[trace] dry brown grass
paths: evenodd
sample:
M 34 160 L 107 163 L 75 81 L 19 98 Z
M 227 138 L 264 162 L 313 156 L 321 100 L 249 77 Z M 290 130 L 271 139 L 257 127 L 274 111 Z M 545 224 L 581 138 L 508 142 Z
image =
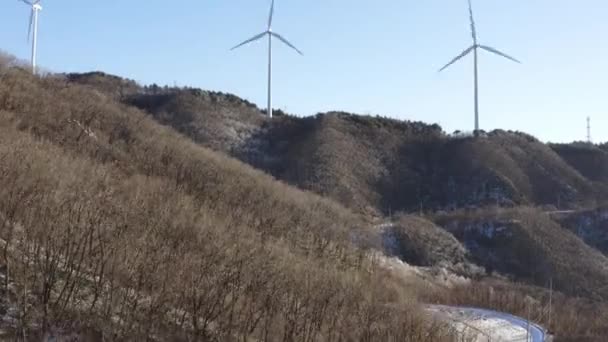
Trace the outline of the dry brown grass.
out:
M 591 302 L 584 299 L 568 297 L 561 293 L 545 289 L 493 280 L 488 280 L 465 285 L 458 285 L 451 289 L 427 292 L 425 301 L 438 304 L 486 308 L 497 311 L 510 313 L 519 317 L 528 318 L 546 328 L 556 337 L 555 342 L 577 342 L 581 341 L 602 342 L 608 334 L 608 307 L 606 303 Z
M 503 274 L 509 275 L 520 281 L 524 281 L 541 286 L 546 286 L 552 278 L 555 288 L 569 295 L 586 297 L 593 300 L 604 301 L 608 298 L 608 258 L 585 243 L 568 230 L 562 227 L 547 215 L 534 208 L 524 208 L 504 209 L 497 208 L 490 210 L 460 211 L 435 217 L 436 222 L 450 231 L 461 241 L 477 247 L 471 250 L 479 264 Z M 491 236 L 486 232 L 494 226 Z
M 608 218 L 605 216 L 608 211 L 608 206 L 605 205 L 593 210 L 589 210 L 579 211 L 562 215 L 557 215 L 554 219 L 558 221 L 563 227 L 568 229 L 574 234 L 578 236 L 589 245 L 595 248 L 608 257 Z
M 593 181 L 608 183 L 608 152 L 595 145 L 591 145 L 584 143 L 574 143 L 572 144 L 554 144 L 550 146 L 565 160 L 583 175 Z
M 453 235 L 429 221 L 416 216 L 406 215 L 398 215 L 395 220 L 395 226 L 394 233 L 399 244 L 400 253 L 404 260 L 413 265 L 426 266 L 444 266 L 461 264 L 466 262 L 468 257 L 466 249 Z
M 561 207 L 576 207 L 591 204 L 603 193 L 595 190 L 590 181 L 595 178 L 581 171 L 569 158 L 557 154 L 551 147 L 524 133 L 496 130 L 479 139 L 448 136 L 436 125 L 335 112 L 320 114 L 315 117 L 301 118 L 282 115 L 271 121 L 263 119 L 255 106 L 233 95 L 212 93 L 194 89 L 162 88 L 154 85 L 146 88 L 141 87 L 123 101 L 146 111 L 161 123 L 172 127 L 200 144 L 229 154 L 286 182 L 331 198 L 358 212 L 377 215 L 404 210 L 426 211 L 435 209 L 499 203 L 503 205 L 546 204 Z M 71 75 L 75 82 L 89 85 L 110 94 L 123 87 L 114 76 L 84 75 Z M 592 170 L 600 175 L 602 167 Z
M 4 251 L 1 261 L 7 273 L 5 292 L 17 310 L 15 336 L 33 338 L 48 331 L 85 332 L 94 340 L 222 340 L 313 341 L 334 340 L 439 341 L 450 340 L 445 330 L 420 316 L 406 292 L 384 286 L 387 275 L 377 269 L 365 249 L 350 244 L 351 232 L 359 230 L 358 236 L 364 236 L 363 220 L 335 203 L 289 187 L 234 160 L 196 145 L 169 129 L 159 126 L 142 112 L 116 103 L 112 97 L 85 87 L 71 85 L 61 78 L 51 77 L 36 79 L 26 72 L 0 65 L 0 234 Z
M 108 340 L 276 340 L 449 341 L 445 328 L 422 318 L 411 292 L 398 281 L 376 267 L 366 248 L 375 244 L 367 232 L 367 221 L 334 201 L 294 189 L 229 157 L 213 152 L 160 125 L 143 112 L 117 100 L 141 89 L 90 86 L 84 87 L 54 76 L 39 79 L 0 61 L 0 235 L 3 252 L 0 261 L 9 277 L 4 292 L 18 309 L 15 334 L 34 336 L 48 330 L 80 332 Z M 280 157 L 291 156 L 288 164 L 272 161 L 266 164 L 280 178 L 326 195 L 358 211 L 377 213 L 390 208 L 449 203 L 453 198 L 436 197 L 445 188 L 427 186 L 434 181 L 447 184 L 446 171 L 461 163 L 469 150 L 481 158 L 463 166 L 458 172 L 474 169 L 489 180 L 497 179 L 493 170 L 506 170 L 515 201 L 536 201 L 545 189 L 556 187 L 547 200 L 569 185 L 581 193 L 587 182 L 550 153 L 536 165 L 532 157 L 519 157 L 533 143 L 535 155 L 544 155 L 545 146 L 524 135 L 491 135 L 491 143 L 478 147 L 469 140 L 448 139 L 434 126 L 336 113 L 300 120 L 284 116 L 275 121 L 282 128 L 263 126 L 271 144 Z M 603 261 L 577 239 L 531 209 L 499 215 L 519 220 L 518 237 L 509 247 L 521 263 L 529 262 L 536 275 L 523 274 L 522 278 L 545 286 L 548 274 L 553 274 L 555 287 L 569 294 L 604 299 L 607 281 Z M 442 245 L 461 259 L 460 249 L 442 232 L 418 218 L 408 217 L 418 229 L 404 229 L 408 251 L 431 264 L 453 256 L 442 248 L 425 250 L 424 245 Z M 578 337 L 606 332 L 597 318 L 603 307 L 595 302 L 564 313 Z M 436 294 L 460 304 L 484 305 L 485 290 L 456 290 Z M 195 113 L 204 94 L 188 91 L 181 95 L 191 102 L 190 114 Z M 461 156 L 438 168 L 439 156 L 460 150 Z M 509 150 L 509 160 L 491 156 L 496 146 Z M 482 190 L 464 184 L 463 201 Z M 542 185 L 543 169 L 558 170 Z M 210 125 L 206 136 L 214 138 L 220 128 Z M 350 241 L 353 235 L 366 243 L 354 247 Z M 518 305 L 499 304 L 516 314 Z M 167 104 L 167 114 L 182 102 Z M 516 287 L 513 296 L 527 292 Z

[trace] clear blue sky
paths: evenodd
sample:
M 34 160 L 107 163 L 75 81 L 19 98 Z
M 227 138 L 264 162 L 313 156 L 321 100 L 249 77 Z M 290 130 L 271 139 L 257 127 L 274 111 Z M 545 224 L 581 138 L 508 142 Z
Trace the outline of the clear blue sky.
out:
M 303 58 L 284 46 L 275 45 L 274 105 L 297 115 L 308 115 L 331 110 L 378 114 L 405 119 L 439 123 L 448 131 L 473 129 L 472 58 L 467 58 L 441 74 L 436 71 L 471 43 L 466 0 L 277 0 L 274 28 L 306 53 Z M 131 78 L 143 83 L 186 85 L 233 93 L 265 107 L 266 43 L 259 42 L 230 53 L 229 47 L 264 30 L 270 0 L 155 0 L 141 1 L 107 0 L 86 2 L 73 0 L 44 0 L 40 21 L 39 64 L 54 71 L 84 71 L 99 70 Z M 608 141 L 608 0 L 474 0 L 480 41 L 519 58 L 525 64 L 519 65 L 483 52 L 480 59 L 481 105 L 481 124 L 484 129 L 502 128 L 526 131 L 546 141 L 584 140 L 586 133 L 586 116 L 592 116 L 594 141 Z M 3 0 L 0 6 L 0 48 L 25 59 L 30 55 L 26 41 L 28 8 L 16 0 Z

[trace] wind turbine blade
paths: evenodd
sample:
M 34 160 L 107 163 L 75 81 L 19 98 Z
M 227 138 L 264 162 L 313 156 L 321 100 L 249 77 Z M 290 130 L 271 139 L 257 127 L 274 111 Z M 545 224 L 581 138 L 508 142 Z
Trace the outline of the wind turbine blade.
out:
M 521 64 L 522 63 L 518 60 L 496 49 L 488 46 L 483 45 L 479 45 L 479 47 L 485 50 L 503 57 L 517 63 Z
M 440 72 L 446 69 L 450 66 L 457 62 L 459 60 L 467 55 L 477 47 L 478 46 L 474 45 L 465 50 L 446 65 L 438 71 Z
M 29 42 L 31 38 L 32 29 L 33 25 L 34 9 L 32 9 L 30 13 L 30 15 L 28 29 L 27 41 Z
M 35 4 L 36 3 L 25 0 L 20 0 L 23 2 L 31 6 Z
M 474 43 L 475 45 L 477 42 L 477 35 L 476 28 L 473 11 L 472 5 L 472 1 L 470 0 L 468 0 L 469 10 L 470 18 L 471 32 Z
M 230 49 L 233 50 L 234 50 L 240 47 L 249 43 L 257 40 L 269 33 L 267 32 L 263 32 L 247 40 L 236 46 Z
M 301 55 L 303 55 L 303 53 L 286 39 L 277 33 L 271 32 L 272 35 L 280 40 L 285 44 L 292 48 L 293 49 L 298 53 Z
M 272 25 L 274 10 L 274 0 L 272 0 L 269 16 L 268 23 L 268 29 L 270 29 Z

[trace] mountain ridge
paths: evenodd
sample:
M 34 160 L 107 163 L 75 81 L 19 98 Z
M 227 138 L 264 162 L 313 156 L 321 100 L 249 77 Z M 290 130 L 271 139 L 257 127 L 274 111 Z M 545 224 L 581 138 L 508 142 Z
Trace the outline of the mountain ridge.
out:
M 12 286 L 50 289 L 29 299 L 36 313 L 31 322 L 43 327 L 45 321 L 63 324 L 75 317 L 86 317 L 96 332 L 115 333 L 124 340 L 143 338 L 256 338 L 269 334 L 299 340 L 322 338 L 362 339 L 450 341 L 449 332 L 424 318 L 415 302 L 477 304 L 525 316 L 525 295 L 534 298 L 534 311 L 546 310 L 550 282 L 554 280 L 554 300 L 569 309 L 556 313 L 551 323 L 542 314 L 535 319 L 567 336 L 601 336 L 605 325 L 608 270 L 604 244 L 592 240 L 602 236 L 603 219 L 595 218 L 579 230 L 578 217 L 563 222 L 547 214 L 560 209 L 594 208 L 601 199 L 601 179 L 592 180 L 578 161 L 566 160 L 555 146 L 544 144 L 524 133 L 495 130 L 476 138 L 461 133 L 447 134 L 437 125 L 336 112 L 301 118 L 279 112 L 271 121 L 252 104 L 233 95 L 188 88 L 148 86 L 100 73 L 37 76 L 0 64 L 0 210 L 15 226 L 0 222 L 1 237 L 11 236 L 13 226 L 26 230 L 9 243 L 22 248 L 10 252 L 0 263 L 29 272 L 27 277 L 9 276 Z M 53 263 L 68 255 L 75 264 L 58 262 L 60 278 L 50 278 L 54 269 L 21 267 L 23 256 L 44 264 L 44 254 L 29 254 L 44 240 L 53 251 Z M 87 309 L 60 294 L 63 284 L 100 297 Z M 86 246 L 86 262 L 78 264 L 74 247 L 88 236 L 99 237 Z M 176 309 L 185 311 L 186 323 L 171 323 Z M 586 319 L 582 324 L 571 323 L 573 313 Z M 112 268 L 89 267 L 107 261 Z M 107 318 L 119 314 L 124 325 Z M 110 304 L 117 298 L 125 299 L 116 303 L 117 313 Z M 113 291 L 99 291 L 112 284 Z M 224 307 L 212 299 L 221 297 Z
M 438 125 L 337 112 L 323 113 L 308 117 L 289 116 L 281 112 L 272 120 L 267 119 L 258 108 L 237 96 L 218 93 L 216 98 L 201 90 L 152 87 L 143 87 L 123 99 L 123 103 L 145 110 L 161 123 L 172 127 L 200 144 L 228 154 L 295 186 L 327 196 L 358 212 L 379 215 L 400 211 L 414 212 L 451 209 L 464 206 L 505 205 L 541 205 L 562 208 L 580 208 L 606 200 L 605 192 L 597 190 L 597 185 L 604 190 L 608 187 L 608 180 L 589 174 L 568 157 L 560 146 L 573 146 L 577 144 L 545 144 L 526 133 L 496 130 L 476 138 L 459 133 L 447 134 Z M 70 75 L 69 79 L 80 84 L 87 84 L 101 89 L 98 76 L 92 82 L 85 76 Z M 608 173 L 606 162 L 599 168 L 591 168 L 599 175 Z M 598 145 L 596 151 L 604 151 L 605 147 Z

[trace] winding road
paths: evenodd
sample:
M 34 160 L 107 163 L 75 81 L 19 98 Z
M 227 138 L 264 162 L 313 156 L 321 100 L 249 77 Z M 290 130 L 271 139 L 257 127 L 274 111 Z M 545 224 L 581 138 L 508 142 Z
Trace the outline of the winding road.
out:
M 504 313 L 483 309 L 463 307 L 456 307 L 436 305 L 427 306 L 427 310 L 436 318 L 450 322 L 455 329 L 460 333 L 479 342 L 492 341 L 514 341 L 544 342 L 549 341 L 549 337 L 541 326 L 530 322 L 523 318 Z

